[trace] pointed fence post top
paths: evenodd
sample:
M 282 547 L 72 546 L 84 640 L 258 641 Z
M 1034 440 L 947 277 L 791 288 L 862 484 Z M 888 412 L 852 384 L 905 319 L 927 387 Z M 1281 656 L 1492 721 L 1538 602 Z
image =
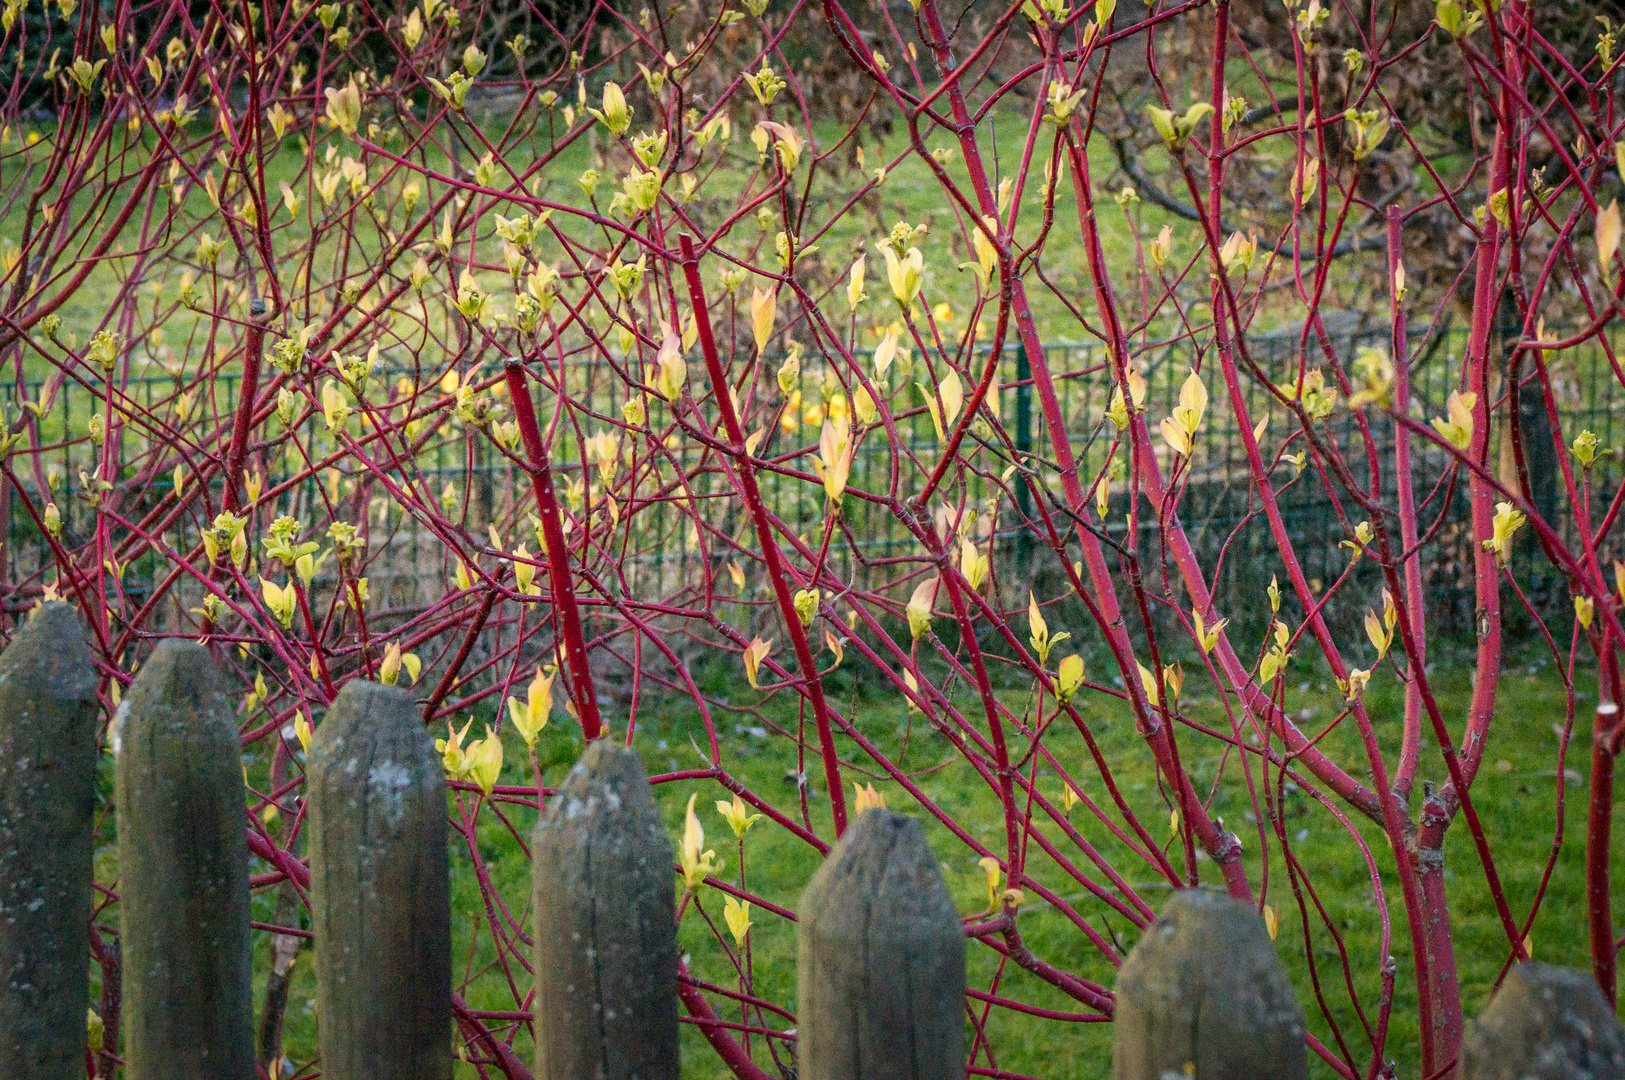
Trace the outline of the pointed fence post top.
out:
M 637 752 L 607 738 L 591 741 L 537 822 L 532 851 L 532 878 L 537 1080 L 677 1080 L 680 1060 L 673 848 Z
M 886 1080 L 962 1080 L 965 1074 L 965 939 L 962 924 L 919 821 L 887 810 L 869 809 L 857 817 L 813 876 L 800 901 L 798 920 L 799 1009 L 796 1055 L 802 1080 L 847 1080 L 853 1076 Z
M 19 626 L 10 644 L 0 655 L 0 683 L 14 681 L 29 694 L 42 694 L 58 700 L 85 701 L 95 697 L 98 678 L 84 630 L 77 613 L 67 602 L 45 603 Z
M 9 975 L 0 981 L 0 1077 L 27 1077 L 31 1080 L 72 1080 L 85 1077 L 88 931 L 92 910 L 93 853 L 97 768 L 97 672 L 78 615 L 66 602 L 44 604 L 20 625 L 0 657 L 0 969 Z
M 192 640 L 171 639 L 160 642 L 123 700 L 114 734 L 116 814 L 118 828 L 125 1079 L 152 1080 L 214 1076 L 238 1080 L 254 1073 L 253 978 L 248 853 L 244 824 L 245 790 L 238 730 L 209 651 Z
M 1251 905 L 1219 893 L 1193 889 L 1176 891 L 1119 969 L 1115 985 L 1114 1062 L 1116 1080 L 1158 1080 L 1169 1072 L 1212 1080 L 1304 1080 L 1307 1076 L 1304 1015 L 1260 916 Z
M 591 742 L 567 775 L 538 824 L 538 829 L 551 831 L 575 827 L 583 818 L 595 819 L 610 815 L 630 815 L 656 827 L 665 840 L 664 826 L 639 755 L 633 750 L 610 739 L 598 739 Z M 669 853 L 670 845 L 667 839 L 664 846 Z
M 141 666 L 138 677 L 125 696 L 130 706 L 120 710 L 120 716 L 139 715 L 154 709 L 181 709 L 212 718 L 215 708 L 225 702 L 216 667 L 206 648 L 194 641 L 186 639 L 167 639 L 160 642 L 152 654 Z
M 306 762 L 312 929 L 316 956 L 318 1037 L 324 1075 L 332 1080 L 374 1080 L 388 1076 L 423 1080 L 452 1080 L 452 982 L 447 801 L 443 770 L 413 694 L 403 689 L 354 678 L 341 689 L 311 740 Z
M 824 937 L 850 939 L 875 935 L 898 935 L 912 939 L 934 938 L 948 931 L 962 940 L 959 916 L 919 820 L 888 810 L 874 809 L 858 816 L 813 876 L 800 901 L 800 919 Z
M 432 739 L 421 721 L 420 711 L 412 694 L 404 689 L 358 678 L 343 684 L 313 736 L 311 746 L 313 752 L 320 746 L 336 750 L 341 740 L 352 735 L 397 736 L 409 731 L 431 745 Z
M 410 692 L 400 687 L 360 678 L 355 678 L 343 684 L 334 702 L 345 701 L 349 710 L 385 708 L 391 705 L 401 705 L 413 699 Z
M 1461 1052 L 1462 1080 L 1598 1080 L 1625 1075 L 1625 1030 L 1591 973 L 1538 962 L 1516 963 L 1482 1014 L 1467 1025 Z

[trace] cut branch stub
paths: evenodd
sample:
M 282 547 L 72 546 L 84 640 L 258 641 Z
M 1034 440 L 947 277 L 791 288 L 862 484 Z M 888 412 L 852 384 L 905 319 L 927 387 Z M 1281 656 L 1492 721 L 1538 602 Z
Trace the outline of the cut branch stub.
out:
M 962 1080 L 965 1068 L 965 941 L 961 922 L 918 820 L 875 808 L 860 815 L 815 874 L 801 898 L 798 927 L 799 997 L 797 1055 L 801 1080 Z
M 30 1080 L 83 1080 L 86 1070 L 89 947 L 88 930 L 92 907 L 92 861 L 97 752 L 97 673 L 76 613 L 66 603 L 48 603 L 23 624 L 0 659 L 0 976 L 0 1077 L 26 1077 Z
M 1167 1075 L 1194 1075 L 1206 1080 L 1304 1080 L 1307 1076 L 1304 1016 L 1258 912 L 1252 906 L 1225 895 L 1187 888 L 1175 893 L 1121 966 L 1115 984 L 1114 1067 L 1116 1080 L 1158 1080 Z
M 251 938 L 244 788 L 238 735 L 207 650 L 195 642 L 163 641 L 141 670 L 115 721 L 114 745 L 124 977 L 125 1075 L 131 1080 L 246 1080 L 254 1075 Z
M 407 691 L 359 680 L 344 686 L 310 743 L 306 770 L 310 817 L 311 910 L 318 984 L 318 1025 L 323 1075 L 338 1080 L 409 1077 L 413 1080 L 450 1080 L 452 1018 L 447 804 L 442 769 L 412 696 Z
M 1595 980 L 1587 973 L 1547 964 L 1527 962 L 1514 965 L 1484 1012 L 1466 1028 L 1461 1055 L 1463 1080 L 1600 1080 L 1625 1076 L 1625 1030 Z
M 539 1080 L 676 1080 L 678 1074 L 677 953 L 673 888 L 673 850 L 637 754 L 604 738 L 590 743 L 537 825 L 534 844 L 536 1074 Z

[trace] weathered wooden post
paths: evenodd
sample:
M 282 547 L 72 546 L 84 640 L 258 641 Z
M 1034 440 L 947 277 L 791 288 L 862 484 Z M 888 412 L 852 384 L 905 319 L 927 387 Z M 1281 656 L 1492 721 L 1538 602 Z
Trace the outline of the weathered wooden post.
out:
M 1116 1080 L 1160 1080 L 1167 1075 L 1199 1077 L 1203 1080 L 1304 1080 L 1307 1076 L 1304 1016 L 1258 912 L 1252 906 L 1222 894 L 1187 888 L 1175 893 L 1120 967 L 1115 984 L 1114 1073 Z
M 86 1070 L 89 947 L 88 930 L 92 907 L 92 860 L 97 748 L 97 673 L 75 611 L 66 603 L 48 603 L 22 624 L 0 660 L 0 1076 L 45 1080 L 83 1080 Z
M 447 805 L 442 769 L 413 698 L 407 691 L 358 680 L 345 685 L 310 742 L 306 770 L 310 818 L 311 913 L 316 956 L 318 1028 L 323 1074 L 333 1080 L 450 1080 L 452 1023 Z
M 1543 963 L 1527 962 L 1514 965 L 1484 1012 L 1466 1027 L 1460 1056 L 1462 1080 L 1597 1080 L 1625 1077 L 1625 1030 L 1591 974 Z
M 605 738 L 590 743 L 537 824 L 533 849 L 536 1066 L 537 1080 L 677 1080 L 679 1061 L 673 850 L 637 754 Z
M 125 1076 L 130 1080 L 246 1080 L 254 1076 L 251 937 L 244 790 L 238 734 L 207 650 L 193 641 L 163 641 L 145 664 L 120 708 L 113 733 L 124 978 Z
M 878 808 L 861 813 L 813 877 L 802 896 L 798 916 L 798 962 L 799 994 L 797 1054 L 800 1080 L 963 1080 L 965 1068 L 965 941 L 961 922 L 918 821 Z

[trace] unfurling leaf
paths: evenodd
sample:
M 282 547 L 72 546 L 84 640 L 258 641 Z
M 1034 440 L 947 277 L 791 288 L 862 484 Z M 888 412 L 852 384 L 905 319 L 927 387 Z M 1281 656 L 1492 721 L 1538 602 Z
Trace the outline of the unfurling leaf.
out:
M 1071 700 L 1084 679 L 1085 667 L 1082 657 L 1074 653 L 1062 658 L 1058 667 L 1056 680 L 1058 697 L 1063 704 Z
M 837 417 L 832 409 L 824 421 L 821 432 L 818 458 L 814 458 L 815 469 L 823 483 L 826 494 L 832 503 L 838 506 L 841 502 L 847 483 L 853 458 L 854 449 L 849 420 L 844 414 Z
M 917 384 L 930 413 L 939 442 L 947 443 L 948 431 L 958 417 L 963 405 L 963 385 L 957 372 L 951 368 L 940 381 L 938 394 L 933 394 L 923 383 Z
M 776 296 L 774 292 L 754 288 L 750 306 L 754 338 L 759 354 L 765 352 L 767 343 L 771 339 L 776 312 Z
M 717 811 L 723 816 L 737 837 L 742 838 L 752 825 L 764 815 L 749 812 L 748 804 L 736 793 L 731 801 L 719 800 L 715 803 Z
M 1040 666 L 1047 666 L 1048 656 L 1054 646 L 1070 637 L 1070 633 L 1063 631 L 1052 636 L 1033 595 L 1030 590 L 1028 611 L 1029 633 L 1029 641 L 1039 658 Z
M 867 810 L 874 809 L 885 810 L 887 805 L 884 795 L 875 789 L 872 783 L 860 785 L 854 781 L 854 814 L 860 814 Z
M 989 568 L 989 557 L 967 536 L 961 538 L 960 571 L 970 585 L 972 590 L 979 590 L 986 578 Z
M 929 629 L 940 580 L 936 574 L 921 581 L 915 588 L 907 605 L 906 611 L 913 639 L 917 639 Z
M 749 917 L 750 905 L 749 901 L 742 901 L 731 895 L 727 895 L 724 902 L 724 919 L 737 946 L 743 948 L 747 933 L 753 924 Z
M 809 627 L 817 613 L 821 597 L 819 588 L 809 588 L 798 592 L 794 595 L 793 605 L 802 627 Z
M 886 260 L 888 281 L 899 304 L 905 308 L 909 307 L 920 289 L 924 270 L 924 255 L 918 248 L 909 248 L 906 257 L 901 258 L 890 243 L 882 245 L 882 252 Z
M 716 859 L 714 850 L 704 850 L 705 835 L 695 810 L 696 792 L 689 799 L 685 814 L 685 826 L 679 849 L 679 860 L 685 884 L 691 891 L 700 886 L 706 876 L 719 873 L 724 865 Z
M 1161 428 L 1162 437 L 1169 447 L 1182 456 L 1189 457 L 1193 449 L 1193 438 L 1202 421 L 1208 401 L 1208 396 L 1205 386 L 1199 376 L 1193 370 L 1182 385 L 1179 397 L 1179 403 L 1174 409 L 1171 416 L 1163 421 Z
M 1192 612 L 1192 619 L 1196 639 L 1204 654 L 1210 653 L 1217 646 L 1220 635 L 1228 624 L 1229 619 L 1219 619 L 1211 626 L 1207 626 L 1199 610 L 1193 607 Z
M 1511 540 L 1516 533 L 1527 521 L 1526 516 L 1507 502 L 1498 502 L 1492 524 L 1493 533 L 1491 538 L 1483 541 L 1484 548 L 1494 552 L 1499 560 L 1504 564 L 1508 558 Z
M 997 859 L 991 856 L 985 856 L 979 860 L 978 864 L 986 875 L 988 888 L 988 909 L 993 911 L 998 905 L 998 891 L 1001 878 L 1001 868 Z
M 764 642 L 759 638 L 754 638 L 743 652 L 743 658 L 748 680 L 753 688 L 759 689 L 758 677 L 761 662 L 768 656 L 772 649 L 775 639 L 769 639 Z
M 670 403 L 677 404 L 686 385 L 687 371 L 679 336 L 668 329 L 659 348 L 657 359 L 658 370 L 654 384 L 657 391 Z
M 1434 417 L 1431 424 L 1448 442 L 1459 450 L 1466 451 L 1469 447 L 1473 437 L 1475 422 L 1473 412 L 1477 402 L 1477 393 L 1452 391 L 1447 400 L 1447 418 Z
M 1619 249 L 1622 233 L 1622 219 L 1617 200 L 1613 200 L 1606 209 L 1598 213 L 1596 223 L 1595 238 L 1598 250 L 1599 265 L 1605 277 L 1611 278 L 1613 272 L 1612 265 L 1615 256 Z
M 486 737 L 470 746 L 466 753 L 467 772 L 488 798 L 491 794 L 497 781 L 500 777 L 503 761 L 503 748 L 500 738 L 488 727 Z
M 1364 627 L 1368 637 L 1377 652 L 1377 657 L 1379 661 L 1384 657 L 1392 642 L 1393 628 L 1384 626 L 1383 620 L 1373 611 L 1367 610 L 1364 621 Z
M 534 746 L 539 733 L 547 724 L 552 704 L 551 689 L 557 672 L 545 674 L 539 666 L 527 689 L 525 701 L 510 697 L 507 704 L 510 721 L 529 747 Z
M 353 136 L 357 129 L 362 111 L 360 89 L 354 77 L 342 88 L 328 87 L 323 91 L 327 100 L 326 109 L 326 116 L 332 124 L 347 136 Z

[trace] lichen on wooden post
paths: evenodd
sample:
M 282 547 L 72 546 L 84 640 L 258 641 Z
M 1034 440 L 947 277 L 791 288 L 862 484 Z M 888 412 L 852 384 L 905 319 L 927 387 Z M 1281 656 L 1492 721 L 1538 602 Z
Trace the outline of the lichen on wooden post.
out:
M 359 680 L 344 685 L 310 743 L 306 768 L 310 819 L 311 915 L 316 957 L 318 1030 L 323 1075 L 331 1080 L 450 1080 L 452 1022 L 447 804 L 442 769 L 413 697 L 404 690 Z
M 874 808 L 859 816 L 817 871 L 802 896 L 798 916 L 799 996 L 797 1054 L 800 1080 L 962 1080 L 965 1068 L 965 943 L 962 925 L 920 824 L 910 817 Z
M 1514 965 L 1484 1012 L 1466 1027 L 1460 1056 L 1462 1080 L 1615 1080 L 1625 1076 L 1625 1031 L 1599 985 L 1589 973 L 1543 963 L 1527 962 Z
M 533 849 L 536 1063 L 538 1080 L 676 1080 L 678 1075 L 677 952 L 674 915 L 673 850 L 637 754 L 604 738 L 590 743 L 537 824 Z
M 1258 912 L 1248 904 L 1219 893 L 1186 888 L 1175 893 L 1120 967 L 1115 984 L 1114 1067 L 1116 1080 L 1159 1080 L 1168 1075 L 1199 1077 L 1203 1080 L 1304 1080 L 1307 1076 L 1304 1015 Z
M 124 981 L 125 1076 L 130 1080 L 250 1080 L 254 1075 L 251 937 L 244 789 L 238 733 L 207 650 L 194 642 L 163 641 L 144 665 L 119 710 L 113 731 Z
M 92 863 L 97 753 L 97 673 L 77 615 L 68 604 L 46 603 L 22 624 L 0 660 L 0 1076 L 45 1080 L 82 1080 L 86 1073 L 89 949 L 88 930 L 92 907 Z

